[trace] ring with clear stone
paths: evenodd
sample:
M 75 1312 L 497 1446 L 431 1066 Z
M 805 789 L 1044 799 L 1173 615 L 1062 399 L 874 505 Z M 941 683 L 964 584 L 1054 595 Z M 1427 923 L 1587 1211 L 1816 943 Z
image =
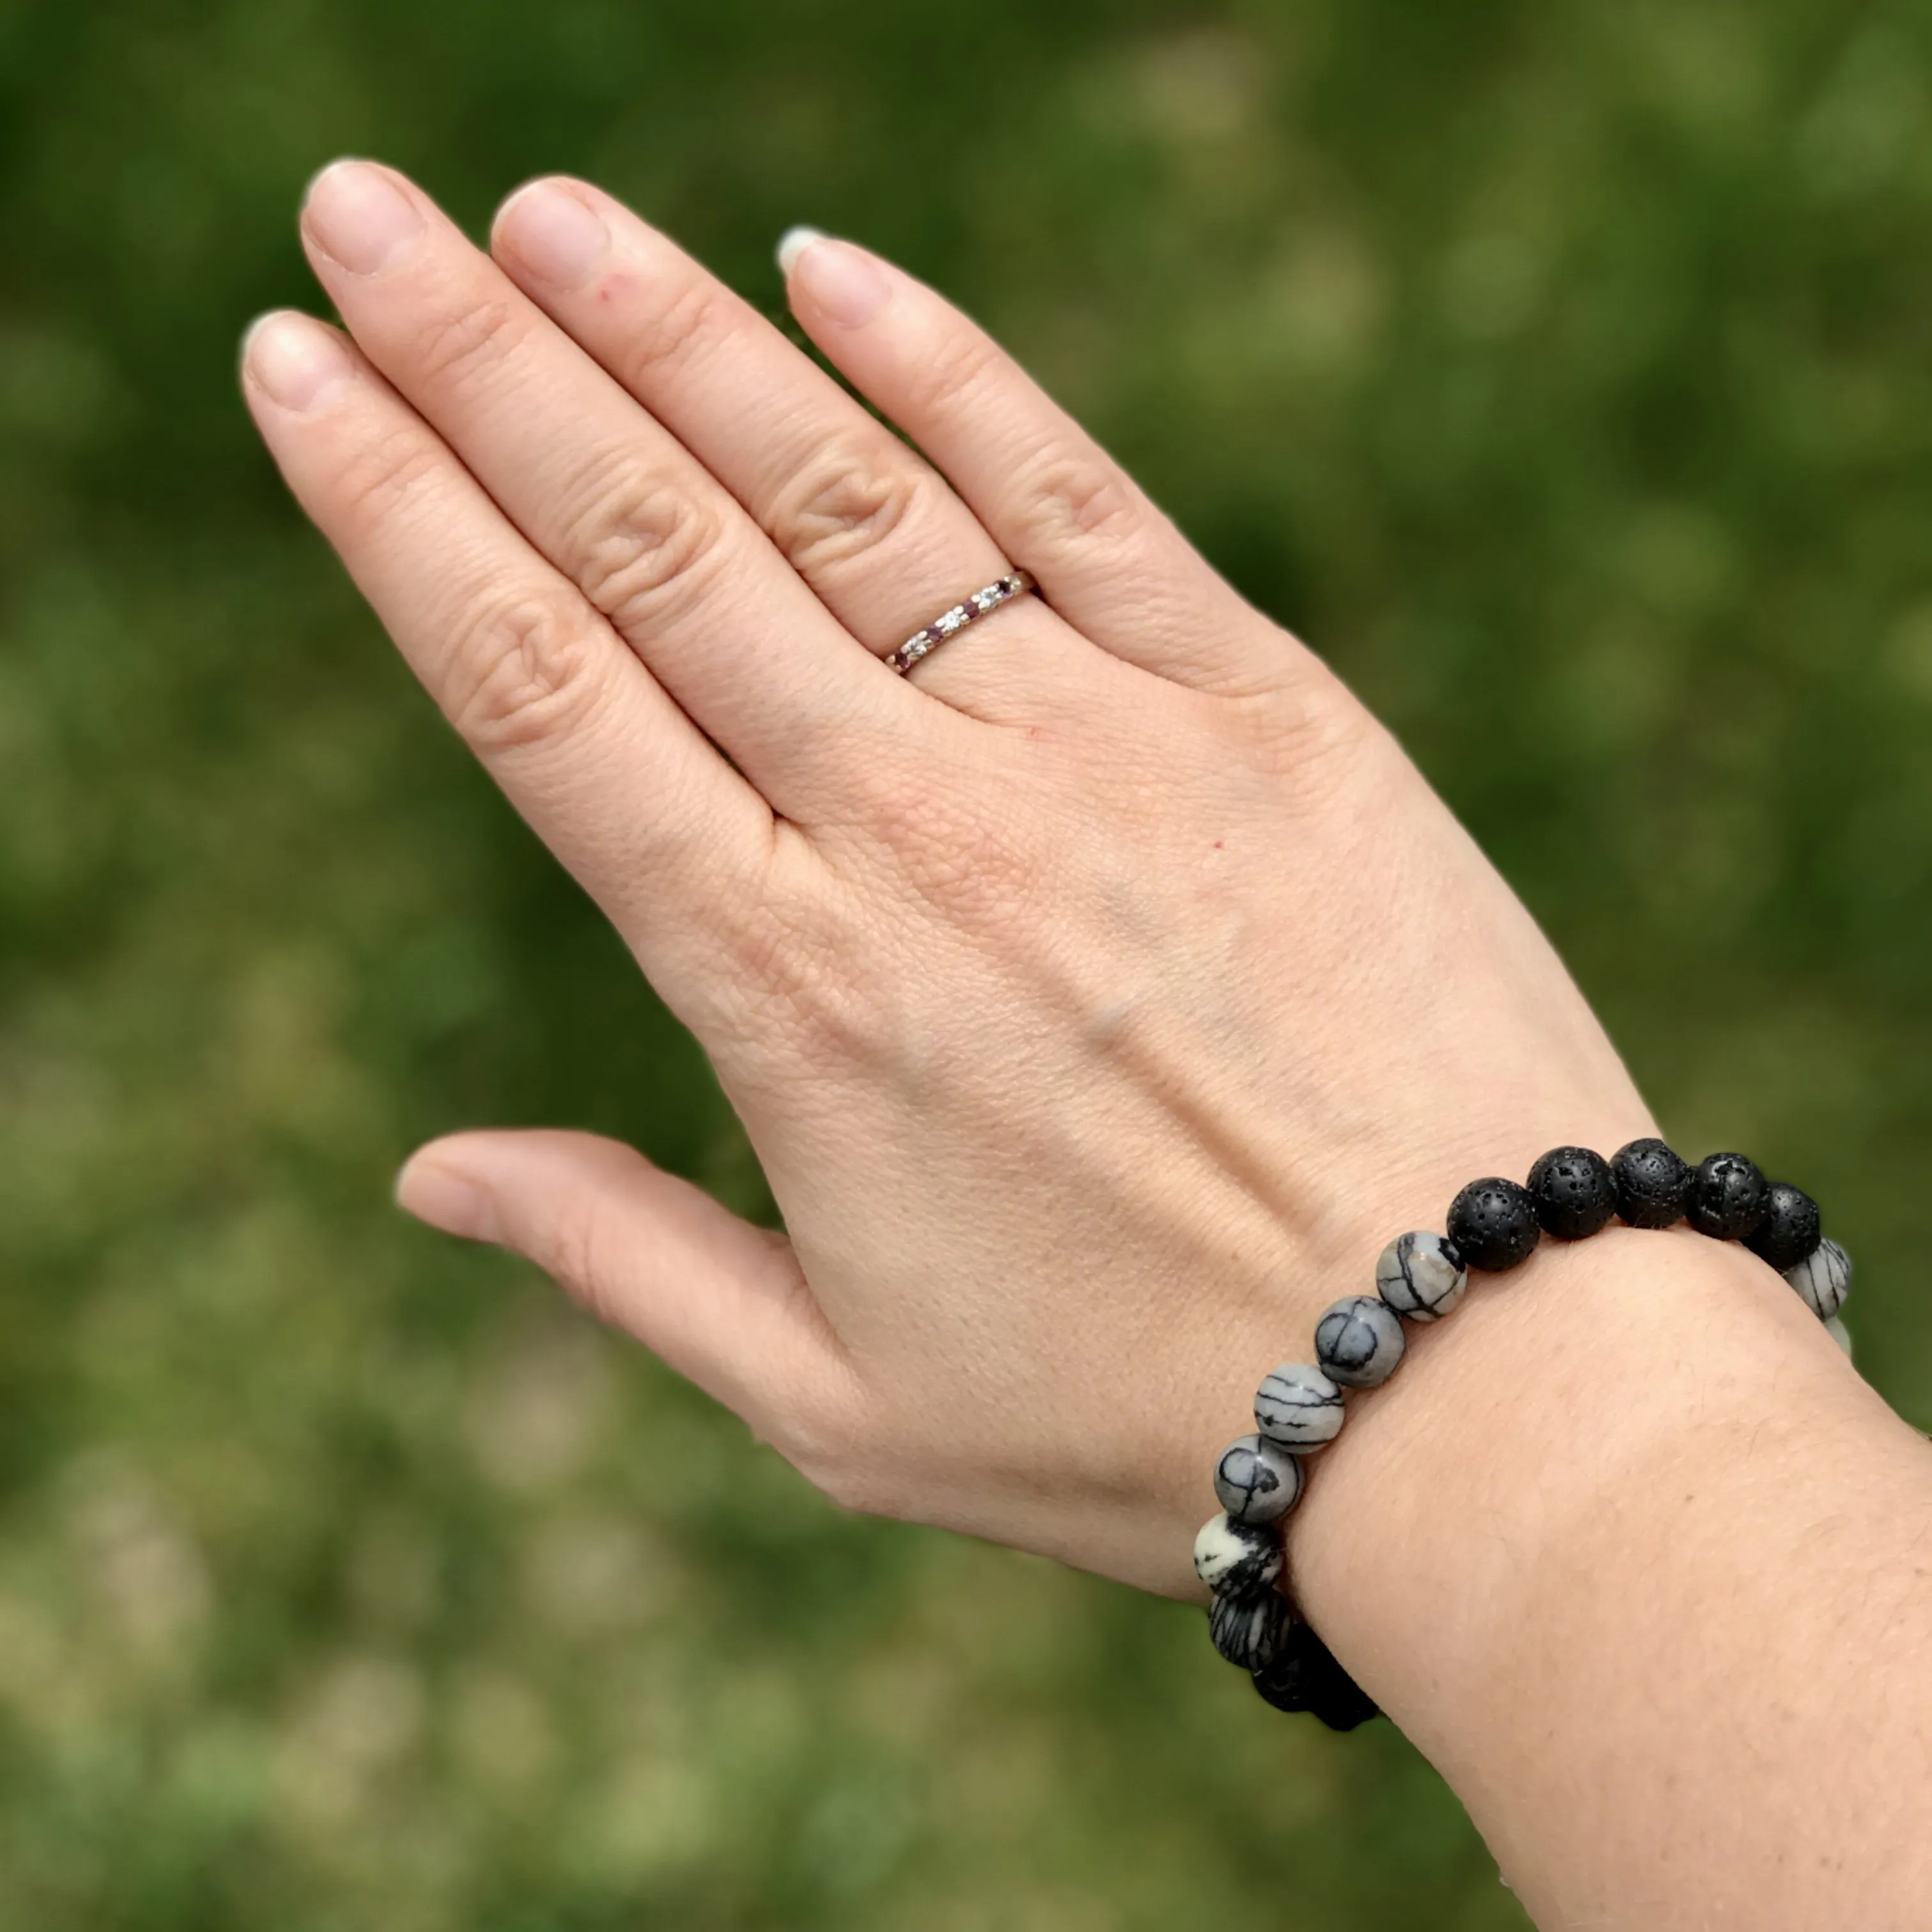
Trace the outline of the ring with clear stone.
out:
M 914 634 L 889 655 L 885 661 L 891 669 L 903 675 L 924 656 L 982 616 L 1036 587 L 1034 580 L 1026 571 L 1016 569 L 962 600 Z

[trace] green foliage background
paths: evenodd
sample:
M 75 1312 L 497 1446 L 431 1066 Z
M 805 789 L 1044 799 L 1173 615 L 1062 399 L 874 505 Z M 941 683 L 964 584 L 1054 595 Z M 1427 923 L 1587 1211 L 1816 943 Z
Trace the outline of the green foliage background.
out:
M 1124 0 L 832 6 L 819 0 L 0 0 L 0 1925 L 31 1929 L 605 1932 L 605 1928 L 1499 1928 L 1522 1922 L 1454 1801 L 1387 1726 L 1340 1741 L 1268 1714 L 1208 1652 L 1196 1616 L 997 1551 L 836 1515 L 704 1400 L 564 1310 L 526 1270 L 405 1226 L 386 1203 L 390 1172 L 417 1138 L 464 1122 L 572 1122 L 618 1132 L 754 1211 L 760 1184 L 700 1057 L 640 987 L 621 950 L 436 722 L 257 452 L 233 393 L 233 343 L 255 311 L 313 299 L 292 235 L 304 178 L 344 150 L 398 161 L 479 228 L 500 194 L 542 169 L 596 176 L 776 308 L 773 238 L 799 219 L 862 237 L 964 297 L 1113 444 L 1244 590 L 1309 635 L 1393 723 L 1557 937 L 1683 1143 L 1745 1145 L 1816 1190 L 1859 1258 L 1862 1363 L 1909 1417 L 1932 1423 L 1932 1327 L 1922 1270 L 1932 1081 L 1932 10 L 1922 0 Z

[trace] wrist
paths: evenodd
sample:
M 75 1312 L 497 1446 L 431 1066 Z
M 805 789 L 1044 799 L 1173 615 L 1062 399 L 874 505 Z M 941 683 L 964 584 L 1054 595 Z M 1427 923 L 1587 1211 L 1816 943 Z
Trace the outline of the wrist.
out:
M 1358 1407 L 1342 1438 L 1319 1458 L 1288 1538 L 1292 1577 L 1304 1609 L 1346 1666 L 1462 1796 L 1511 1881 L 1533 1894 L 1540 1869 L 1613 1865 L 1619 1828 L 1631 1859 L 1653 1861 L 1675 1828 L 1667 1816 L 1595 1816 L 1590 1792 L 1614 1786 L 1619 1762 L 1656 1765 L 1658 1810 L 1668 1809 L 1670 1776 L 1712 1750 L 1732 1778 L 1751 1756 L 1792 1748 L 1774 1712 L 1736 1686 L 1742 1661 L 1794 1644 L 1800 1652 L 1771 1682 L 1820 1683 L 1818 1662 L 1843 1646 L 1864 1574 L 1833 1580 L 1825 1554 L 1829 1537 L 1870 1503 L 1874 1520 L 1846 1532 L 1853 1548 L 1882 1551 L 1898 1533 L 1896 1482 L 1924 1481 L 1923 1445 L 1872 1395 L 1796 1294 L 1744 1249 L 1688 1233 L 1613 1229 L 1574 1246 L 1546 1243 L 1526 1267 L 1474 1290 L 1454 1320 L 1420 1335 L 1400 1387 Z
M 1843 1358 L 1785 1284 L 1743 1249 L 1677 1229 L 1658 1233 L 1613 1227 L 1586 1243 L 1544 1243 L 1527 1265 L 1504 1276 L 1481 1278 L 1453 1321 L 1413 1333 L 1402 1383 L 1355 1406 L 1344 1436 L 1322 1456 L 1288 1537 L 1294 1587 L 1313 1622 L 1399 1696 L 1417 1634 L 1412 1604 L 1428 1604 L 1431 1683 L 1486 1672 L 1492 1653 L 1508 1654 L 1522 1606 L 1565 1545 L 1589 1535 L 1636 1486 L 1700 1463 L 1738 1426 L 1759 1428 L 1788 1400 L 1792 1380 L 1842 1380 Z

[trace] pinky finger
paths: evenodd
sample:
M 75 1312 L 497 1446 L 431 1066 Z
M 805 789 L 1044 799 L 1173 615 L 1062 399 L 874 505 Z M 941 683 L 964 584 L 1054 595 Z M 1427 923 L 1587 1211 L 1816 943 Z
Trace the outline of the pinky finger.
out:
M 428 1144 L 410 1159 L 398 1178 L 397 1198 L 406 1211 L 445 1232 L 498 1244 L 526 1257 L 595 1314 L 640 1341 L 676 1371 L 737 1413 L 814 1480 L 831 1467 L 857 1408 L 857 1380 L 806 1282 L 788 1240 L 737 1217 L 695 1186 L 658 1169 L 634 1150 L 608 1138 L 570 1131 L 465 1132 Z

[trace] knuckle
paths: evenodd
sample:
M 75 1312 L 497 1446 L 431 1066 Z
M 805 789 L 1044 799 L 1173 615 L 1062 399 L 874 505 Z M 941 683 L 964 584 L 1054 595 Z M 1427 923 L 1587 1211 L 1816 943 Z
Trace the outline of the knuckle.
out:
M 1366 709 L 1338 680 L 1312 660 L 1298 657 L 1285 671 L 1225 702 L 1232 705 L 1248 756 L 1267 774 L 1297 788 L 1318 788 L 1327 784 L 1337 762 L 1358 756 L 1378 729 Z
M 1134 536 L 1142 520 L 1142 502 L 1137 491 L 1114 464 L 1098 452 L 1055 446 L 1042 452 L 1020 473 L 1016 490 L 1034 540 L 1046 544 L 1126 538 Z
M 638 393 L 665 374 L 685 367 L 701 354 L 725 326 L 726 316 L 718 291 L 699 279 L 681 288 L 652 314 L 634 320 L 625 366 L 626 384 Z
M 973 327 L 964 327 L 934 347 L 909 383 L 911 406 L 908 416 L 956 416 L 974 408 L 982 386 L 991 378 L 1003 358 L 995 344 Z
M 464 613 L 453 628 L 456 639 L 444 683 L 444 705 L 452 722 L 469 742 L 484 754 L 513 750 L 567 735 L 596 705 L 603 686 L 604 652 L 592 625 L 574 599 L 538 592 L 508 599 L 495 596 Z
M 848 436 L 838 439 L 817 453 L 782 494 L 773 508 L 771 523 L 772 539 L 795 569 L 809 580 L 876 550 L 910 520 L 930 497 L 931 478 L 910 461 L 878 461 L 876 452 Z
M 438 388 L 461 387 L 478 371 L 514 352 L 526 333 L 527 322 L 515 305 L 506 300 L 490 299 L 446 316 L 425 332 L 416 346 L 414 357 L 417 374 L 424 382 Z
M 381 531 L 409 515 L 436 476 L 443 460 L 442 452 L 413 424 L 396 424 L 357 443 L 335 478 L 335 493 L 344 515 L 356 527 Z
M 608 488 L 580 527 L 577 579 L 590 602 L 627 636 L 664 620 L 680 600 L 700 596 L 723 546 L 723 520 L 716 510 L 662 478 L 647 476 L 628 478 Z

